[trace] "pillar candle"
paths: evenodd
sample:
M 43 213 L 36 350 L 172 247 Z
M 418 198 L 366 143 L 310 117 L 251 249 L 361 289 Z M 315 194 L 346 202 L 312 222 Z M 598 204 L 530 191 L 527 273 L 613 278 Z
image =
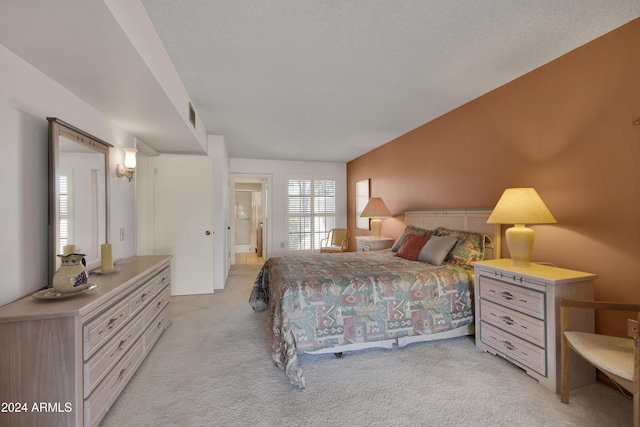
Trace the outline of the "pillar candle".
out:
M 64 246 L 63 247 L 63 255 L 68 255 L 76 252 L 76 246 L 73 244 L 69 244 Z
M 114 270 L 114 267 L 112 253 L 112 248 L 111 244 L 106 243 L 101 245 L 101 271 L 105 272 Z

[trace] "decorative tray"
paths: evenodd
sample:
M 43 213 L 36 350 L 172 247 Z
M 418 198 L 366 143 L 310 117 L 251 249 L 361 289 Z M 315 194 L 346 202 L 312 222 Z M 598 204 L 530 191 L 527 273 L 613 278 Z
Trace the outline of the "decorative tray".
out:
M 89 286 L 79 291 L 70 293 L 61 293 L 52 288 L 47 288 L 36 292 L 32 294 L 32 297 L 38 299 L 52 300 L 63 299 L 80 295 L 84 294 L 97 288 L 99 286 L 96 284 L 90 284 Z

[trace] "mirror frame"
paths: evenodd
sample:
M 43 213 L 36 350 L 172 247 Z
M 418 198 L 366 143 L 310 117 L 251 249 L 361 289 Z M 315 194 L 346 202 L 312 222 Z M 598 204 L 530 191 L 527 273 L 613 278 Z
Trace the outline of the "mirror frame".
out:
M 48 190 L 49 194 L 48 215 L 49 276 L 48 281 L 50 286 L 56 270 L 57 258 L 56 237 L 59 233 L 59 184 L 58 179 L 59 173 L 60 139 L 61 135 L 83 146 L 105 155 L 105 228 L 105 243 L 109 243 L 110 229 L 109 200 L 109 149 L 114 146 L 54 117 L 47 117 L 49 124 L 48 138 L 49 142 L 49 167 Z

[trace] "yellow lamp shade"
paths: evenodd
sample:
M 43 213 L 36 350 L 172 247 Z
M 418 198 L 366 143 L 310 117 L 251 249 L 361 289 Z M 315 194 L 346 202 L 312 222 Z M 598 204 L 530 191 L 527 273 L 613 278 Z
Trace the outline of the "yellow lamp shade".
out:
M 524 224 L 534 224 L 557 223 L 555 219 L 534 188 L 510 188 L 505 190 L 488 219 L 487 223 L 508 224 L 514 224 L 514 226 L 506 230 L 505 235 L 509 251 L 511 255 L 511 265 L 521 267 L 530 267 L 530 256 L 534 241 L 534 231 Z

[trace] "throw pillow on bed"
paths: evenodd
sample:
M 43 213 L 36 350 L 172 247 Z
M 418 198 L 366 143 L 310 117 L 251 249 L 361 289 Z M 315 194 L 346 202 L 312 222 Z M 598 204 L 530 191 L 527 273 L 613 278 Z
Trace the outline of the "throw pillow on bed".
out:
M 414 261 L 417 259 L 418 255 L 425 244 L 429 240 L 431 236 L 425 236 L 413 234 L 410 234 L 406 236 L 396 254 L 398 256 L 410 260 Z
M 461 265 L 470 265 L 471 262 L 476 261 L 482 261 L 484 258 L 484 252 L 485 248 L 484 243 L 484 235 L 479 233 L 448 229 L 444 227 L 438 227 L 436 230 L 436 236 L 445 236 L 454 237 L 457 239 L 457 243 L 453 248 L 445 259 L 445 261 Z
M 428 230 L 413 226 L 407 225 L 403 233 L 396 241 L 393 245 L 391 249 L 392 252 L 397 252 L 408 235 L 412 235 L 431 236 L 435 234 L 435 232 L 431 230 Z
M 441 265 L 445 258 L 453 247 L 457 242 L 456 237 L 432 236 L 425 244 L 420 251 L 417 258 L 418 261 L 424 262 L 438 266 Z

